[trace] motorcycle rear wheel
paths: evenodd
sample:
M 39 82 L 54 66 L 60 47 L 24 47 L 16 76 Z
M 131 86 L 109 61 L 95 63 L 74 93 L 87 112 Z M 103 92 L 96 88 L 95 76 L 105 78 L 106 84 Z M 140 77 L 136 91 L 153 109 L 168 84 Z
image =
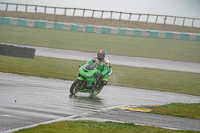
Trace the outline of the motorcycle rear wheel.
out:
M 90 92 L 91 97 L 92 96 L 95 96 L 100 93 L 104 86 L 104 85 L 101 84 L 97 86 L 94 90 L 95 91 Z
M 80 88 L 82 85 L 84 81 L 77 79 L 73 82 L 73 83 L 70 88 L 70 92 L 73 96 L 74 95 L 80 91 L 78 90 L 82 89 Z

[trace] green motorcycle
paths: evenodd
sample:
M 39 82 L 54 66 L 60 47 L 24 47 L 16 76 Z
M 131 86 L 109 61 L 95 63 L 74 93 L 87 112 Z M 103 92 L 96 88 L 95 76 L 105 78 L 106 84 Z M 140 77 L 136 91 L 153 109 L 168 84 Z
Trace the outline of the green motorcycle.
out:
M 74 95 L 79 92 L 86 92 L 93 96 L 94 96 L 100 93 L 104 86 L 101 81 L 102 80 L 100 75 L 101 73 L 101 72 L 98 68 L 97 70 L 97 66 L 95 62 L 91 62 L 91 63 L 80 66 L 78 74 L 78 78 L 74 81 L 70 88 L 70 92 L 73 96 Z M 111 65 L 108 72 L 108 78 L 112 73 Z

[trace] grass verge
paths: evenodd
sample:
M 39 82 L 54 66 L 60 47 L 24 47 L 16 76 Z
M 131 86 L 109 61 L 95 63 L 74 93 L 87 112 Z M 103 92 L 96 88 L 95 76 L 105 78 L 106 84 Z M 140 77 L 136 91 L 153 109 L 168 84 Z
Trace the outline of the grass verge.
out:
M 161 59 L 181 61 L 188 62 L 193 62 L 200 63 L 200 41 L 189 41 L 183 40 L 165 39 L 151 38 L 128 36 L 112 35 L 100 34 L 81 32 L 76 32 L 60 30 L 44 29 L 24 27 L 5 25 L 0 25 L 0 42 L 10 43 L 17 44 L 34 46 L 55 48 L 79 51 L 92 52 L 97 52 L 97 50 L 102 48 L 106 50 L 108 54 L 129 56 L 138 57 L 152 58 Z
M 146 89 L 165 91 L 181 93 L 195 95 L 200 96 L 200 73 L 194 73 L 174 71 L 154 69 L 144 68 L 131 67 L 127 66 L 112 65 L 113 73 L 109 78 L 108 84 L 120 86 L 132 87 Z M 77 78 L 78 68 L 79 65 L 84 63 L 84 61 L 80 61 L 61 59 L 36 56 L 35 59 L 17 58 L 18 57 L 0 56 L 0 71 L 3 72 L 21 74 L 26 75 L 30 75 L 49 78 L 53 78 L 70 80 L 74 80 Z
M 171 103 L 171 104 L 159 106 L 155 108 L 151 111 L 151 113 L 165 115 L 180 117 L 189 118 L 196 119 L 200 120 L 200 103 L 184 104 L 186 103 Z
M 164 129 L 164 128 L 149 126 L 143 126 L 137 125 L 130 123 L 124 123 L 108 122 L 104 122 L 86 121 L 64 121 L 66 122 L 61 122 L 45 125 L 40 125 L 36 127 L 28 129 L 24 129 L 14 133 L 28 133 L 32 132 L 37 133 L 64 133 L 62 132 L 67 133 L 102 133 L 132 133 L 130 132 L 138 133 L 142 133 L 146 132 L 149 133 L 153 132 L 158 133 L 185 133 L 194 132 L 196 131 L 177 130 Z

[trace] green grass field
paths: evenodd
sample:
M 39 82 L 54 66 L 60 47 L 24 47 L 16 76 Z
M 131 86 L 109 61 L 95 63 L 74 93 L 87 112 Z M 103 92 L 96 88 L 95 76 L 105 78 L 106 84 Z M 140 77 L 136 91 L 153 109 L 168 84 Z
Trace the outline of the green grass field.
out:
M 98 50 L 102 48 L 106 50 L 108 54 L 129 56 L 138 57 L 152 58 L 161 59 L 181 61 L 188 62 L 195 62 L 200 63 L 200 41 L 187 41 L 183 40 L 163 39 L 149 38 L 128 36 L 112 35 L 100 34 L 81 32 L 75 32 L 60 30 L 44 29 L 24 27 L 4 25 L 0 25 L 0 42 L 10 43 L 17 44 L 34 46 L 55 48 L 79 51 L 94 52 L 96 53 Z
M 45 125 L 41 125 L 34 128 L 28 129 L 24 129 L 15 133 L 58 133 L 198 133 L 198 131 L 177 130 L 164 129 L 164 128 L 149 126 L 145 126 L 137 125 L 130 123 L 124 123 L 108 122 L 104 122 L 86 121 L 64 121 L 66 122 L 62 122 Z
M 151 111 L 151 113 L 165 115 L 180 117 L 189 118 L 196 119 L 200 120 L 200 103 L 184 104 L 186 103 L 171 103 L 171 104 L 159 106 L 155 108 Z

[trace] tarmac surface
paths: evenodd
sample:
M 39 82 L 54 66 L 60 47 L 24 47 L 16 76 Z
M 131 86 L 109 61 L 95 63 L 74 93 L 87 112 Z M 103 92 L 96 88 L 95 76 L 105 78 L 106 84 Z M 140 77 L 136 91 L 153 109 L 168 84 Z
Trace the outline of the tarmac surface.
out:
M 0 73 L 0 132 L 12 132 L 20 129 L 33 127 L 38 125 L 67 120 L 72 120 L 87 119 L 101 121 L 109 121 L 132 122 L 136 124 L 141 124 L 158 126 L 176 129 L 195 130 L 200 130 L 200 120 L 163 116 L 146 113 L 129 111 L 117 109 L 117 108 L 132 105 L 136 106 L 145 105 L 162 105 L 175 102 L 188 103 L 200 103 L 200 97 L 182 94 L 166 92 L 148 90 L 125 87 L 106 85 L 100 94 L 95 97 L 91 97 L 88 93 L 79 93 L 74 96 L 69 95 L 69 89 L 73 81 L 60 80 L 56 79 L 51 79 L 29 76 L 24 76 L 4 73 Z

